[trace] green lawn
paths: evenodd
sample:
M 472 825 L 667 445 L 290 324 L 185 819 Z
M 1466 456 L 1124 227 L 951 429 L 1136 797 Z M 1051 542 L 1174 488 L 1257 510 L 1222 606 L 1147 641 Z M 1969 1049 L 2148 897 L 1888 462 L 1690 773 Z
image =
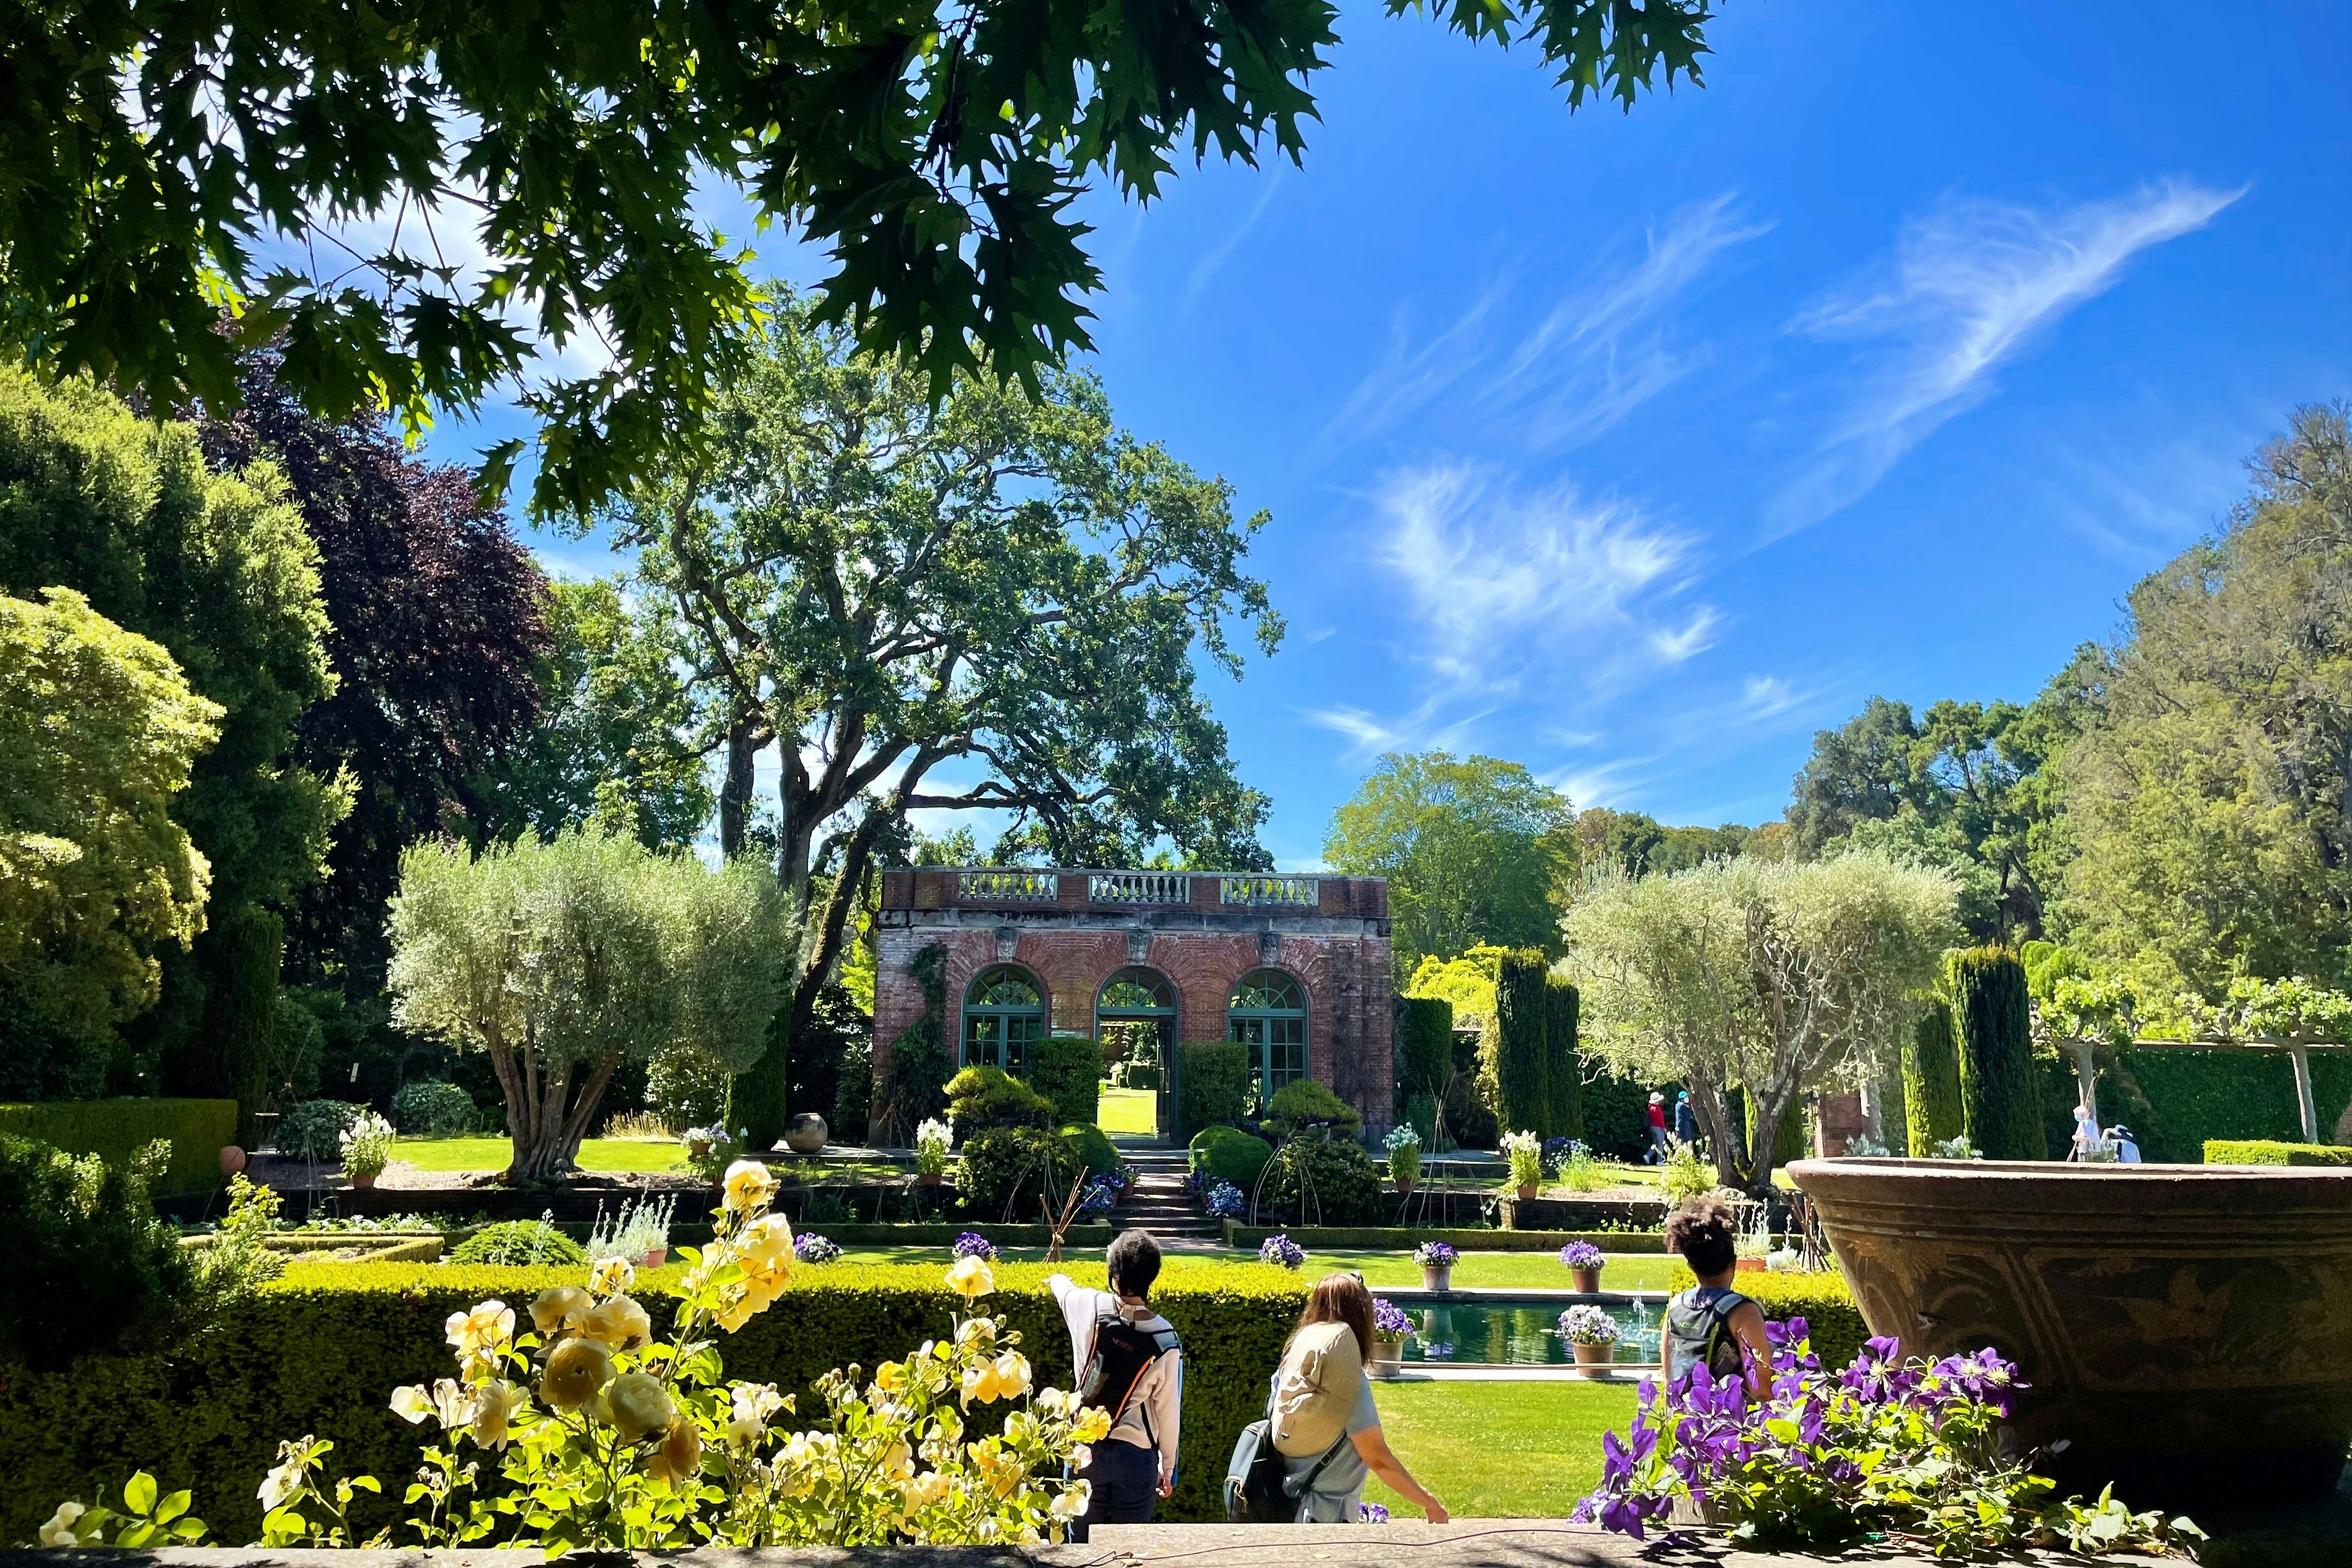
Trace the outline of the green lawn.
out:
M 1634 1385 L 1540 1382 L 1437 1382 L 1374 1384 L 1384 1436 L 1402 1464 L 1457 1517 L 1562 1517 L 1599 1481 L 1601 1433 L 1627 1426 L 1635 1407 Z M 1364 1490 L 1365 1500 L 1385 1504 L 1401 1518 L 1420 1517 L 1376 1479 Z
M 503 1137 L 413 1139 L 398 1139 L 392 1157 L 425 1171 L 444 1172 L 500 1171 L 506 1169 L 511 1159 L 511 1143 Z M 687 1169 L 682 1148 L 676 1143 L 634 1140 L 593 1139 L 583 1142 L 577 1163 L 585 1170 L 613 1172 L 668 1172 Z
M 1152 1136 L 1157 1131 L 1157 1093 L 1150 1090 L 1111 1088 L 1106 1082 L 1100 1089 L 1097 1125 L 1105 1134 Z

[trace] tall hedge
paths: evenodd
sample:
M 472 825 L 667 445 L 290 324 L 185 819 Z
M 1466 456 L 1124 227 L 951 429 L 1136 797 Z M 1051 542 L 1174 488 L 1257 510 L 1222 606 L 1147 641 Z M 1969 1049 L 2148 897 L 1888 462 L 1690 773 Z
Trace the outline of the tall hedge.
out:
M 1941 997 L 1934 997 L 1916 1022 L 1903 1049 L 1902 1065 L 1905 1109 L 1910 1152 L 1914 1156 L 1926 1157 L 1931 1145 L 1962 1135 L 1965 1126 L 1958 1058 L 1951 1005 Z
M 167 1139 L 173 1146 L 170 1163 L 152 1189 L 158 1195 L 205 1191 L 223 1184 L 218 1151 L 236 1141 L 239 1103 L 233 1100 L 157 1098 L 0 1104 L 0 1132 L 37 1140 L 72 1154 L 99 1154 L 110 1168 L 125 1167 L 131 1155 L 156 1138 Z
M 1245 1047 L 1236 1041 L 1187 1042 L 1179 1047 L 1180 1073 L 1178 1110 L 1182 1131 L 1188 1134 L 1211 1126 L 1239 1123 L 1247 1106 L 1249 1081 Z
M 1954 955 L 1948 973 L 1959 1058 L 1964 1126 L 1970 1142 L 1988 1160 L 2042 1160 L 2048 1157 L 2039 1074 L 2033 1060 L 2028 983 L 2023 964 L 2007 949 L 1989 945 Z
M 1097 1123 L 1102 1064 L 1099 1046 L 1090 1036 L 1055 1033 L 1032 1046 L 1024 1075 L 1032 1088 L 1055 1105 L 1059 1122 Z
M 1412 1097 L 1423 1094 L 1433 1100 L 1441 1097 L 1453 1073 L 1453 1042 L 1454 1007 L 1445 998 L 1408 996 L 1398 998 L 1396 1020 L 1397 1104 L 1400 1112 Z
M 1584 1136 L 1582 1068 L 1579 1044 L 1580 997 L 1577 987 L 1564 977 L 1548 974 L 1546 995 L 1546 1088 L 1549 1110 L 1548 1136 L 1580 1139 Z
M 114 1488 L 142 1466 L 167 1489 L 193 1489 L 194 1510 L 224 1542 L 257 1539 L 260 1522 L 255 1490 L 282 1439 L 313 1433 L 335 1441 L 331 1474 L 373 1473 L 385 1483 L 382 1497 L 361 1494 L 352 1512 L 362 1536 L 415 1512 L 398 1499 L 437 1429 L 394 1417 L 386 1405 L 393 1387 L 453 1374 L 442 1323 L 450 1313 L 493 1297 L 518 1308 L 544 1288 L 582 1283 L 580 1271 L 437 1266 L 298 1264 L 205 1336 L 200 1353 L 86 1359 L 68 1373 L 0 1373 L 0 1540 L 27 1541 L 59 1500 Z M 1280 1268 L 1248 1265 L 1163 1274 L 1152 1300 L 1181 1336 L 1187 1354 L 1179 1488 L 1160 1517 L 1197 1522 L 1222 1519 L 1217 1495 L 1234 1435 L 1264 1411 L 1269 1377 L 1306 1299 L 1307 1283 Z M 773 1383 L 811 1417 L 820 1407 L 810 1385 L 822 1373 L 853 1362 L 869 1369 L 943 1333 L 953 1304 L 939 1264 L 803 1267 L 771 1309 L 718 1343 L 729 1378 Z M 982 1305 L 1009 1319 L 1042 1386 L 1072 1387 L 1072 1346 L 1038 1265 L 999 1265 L 996 1293 Z M 658 1287 L 675 1269 L 640 1278 L 639 1296 L 662 1329 L 671 1306 Z M 973 1405 L 967 1417 L 982 1433 L 1002 1420 L 1003 1405 Z M 1082 1258 L 1066 1267 L 1082 1283 L 1101 1284 L 1100 1261 Z
M 2147 1160 L 2158 1163 L 2199 1163 L 2210 1140 L 2260 1140 L 2301 1142 L 2303 1134 L 2291 1059 L 2285 1052 L 2158 1047 L 2097 1052 L 2096 1085 L 2102 1122 L 2127 1124 Z M 2352 1110 L 2352 1053 L 2315 1053 L 2309 1058 L 2322 1143 L 2352 1142 L 2352 1130 L 2343 1125 Z
M 1598 1157 L 1633 1162 L 1642 1161 L 1651 1148 L 1646 1114 L 1649 1088 L 1605 1069 L 1582 1087 L 1583 1139 Z M 1663 1085 L 1670 1106 L 1676 1085 Z
M 1548 970 L 1540 952 L 1526 950 L 1507 953 L 1498 965 L 1492 1069 L 1496 1094 L 1495 1110 L 1504 1131 L 1528 1131 L 1546 1138 L 1552 1136 L 1547 1054 Z

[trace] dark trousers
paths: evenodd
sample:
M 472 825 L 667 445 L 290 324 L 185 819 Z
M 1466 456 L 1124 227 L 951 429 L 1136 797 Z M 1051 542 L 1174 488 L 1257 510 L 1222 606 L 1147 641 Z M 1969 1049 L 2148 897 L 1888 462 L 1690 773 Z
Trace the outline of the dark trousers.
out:
M 1090 1462 L 1077 1473 L 1092 1486 L 1087 1511 L 1073 1529 L 1070 1539 L 1080 1542 L 1089 1540 L 1092 1524 L 1150 1523 L 1157 1499 L 1158 1457 L 1155 1451 L 1108 1437 L 1091 1447 Z

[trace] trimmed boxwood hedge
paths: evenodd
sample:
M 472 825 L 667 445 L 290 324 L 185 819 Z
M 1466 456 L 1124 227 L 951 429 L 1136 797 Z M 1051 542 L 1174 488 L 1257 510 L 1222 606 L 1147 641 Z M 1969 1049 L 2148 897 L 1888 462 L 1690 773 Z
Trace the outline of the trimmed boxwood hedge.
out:
M 2203 1146 L 2204 1163 L 2217 1164 L 2336 1167 L 2352 1165 L 2352 1147 L 2308 1144 L 2268 1140 L 2208 1140 Z
M 156 1196 L 211 1190 L 223 1184 L 218 1151 L 236 1142 L 238 1106 L 234 1100 L 128 1098 L 99 1100 L 0 1104 L 0 1132 L 33 1139 L 74 1154 L 98 1153 L 110 1167 L 125 1167 L 131 1155 L 158 1137 L 172 1142 L 171 1163 L 152 1188 Z
M 1218 1125 L 1202 1128 L 1191 1141 L 1188 1158 L 1189 1169 L 1205 1177 L 1232 1182 L 1246 1194 L 1252 1190 L 1265 1166 L 1273 1158 L 1273 1147 L 1265 1141 L 1232 1126 Z
M 93 1358 L 52 1376 L 0 1368 L 0 1540 L 27 1541 L 60 1500 L 118 1488 L 134 1468 L 147 1468 L 167 1489 L 192 1489 L 194 1510 L 224 1542 L 254 1540 L 261 1525 L 255 1490 L 282 1439 L 314 1433 L 335 1441 L 331 1474 L 373 1473 L 385 1483 L 385 1496 L 359 1498 L 352 1516 L 362 1535 L 407 1516 L 398 1495 L 436 1432 L 394 1416 L 386 1404 L 394 1387 L 451 1374 L 442 1322 L 451 1313 L 493 1297 L 520 1310 L 542 1288 L 580 1283 L 580 1271 L 396 1265 L 295 1266 L 182 1355 Z M 1152 1300 L 1183 1338 L 1187 1359 L 1179 1487 L 1160 1517 L 1185 1522 L 1222 1519 L 1217 1495 L 1231 1444 L 1242 1426 L 1261 1415 L 1282 1342 L 1306 1302 L 1307 1284 L 1276 1267 L 1242 1266 L 1163 1275 Z M 719 1343 L 730 1377 L 772 1383 L 814 1411 L 813 1380 L 833 1367 L 901 1358 L 945 1329 L 954 1299 L 945 1288 L 943 1264 L 804 1268 L 770 1310 Z M 1043 1385 L 1071 1386 L 1071 1346 L 1038 1265 L 1000 1265 L 989 1307 L 1011 1320 Z M 670 1301 L 656 1293 L 676 1268 L 640 1277 L 639 1297 L 662 1323 Z M 974 1406 L 971 1422 L 984 1430 L 1003 1406 Z
M 1663 1253 L 1664 1237 L 1660 1231 L 1518 1231 L 1454 1227 L 1366 1227 L 1249 1226 L 1230 1218 L 1224 1223 L 1223 1237 L 1227 1247 L 1254 1251 L 1277 1230 L 1310 1251 L 1355 1250 L 1408 1251 L 1425 1242 L 1443 1241 L 1464 1252 L 1554 1252 L 1577 1240 L 1588 1241 L 1612 1253 Z
M 1800 1315 L 1807 1320 L 1811 1346 L 1825 1368 L 1843 1369 L 1859 1353 L 1869 1336 L 1868 1328 L 1842 1276 L 1832 1272 L 1807 1274 L 1768 1271 L 1741 1272 L 1734 1280 L 1734 1289 L 1756 1300 L 1769 1320 L 1781 1321 Z M 1694 1288 L 1696 1280 L 1686 1266 L 1677 1261 L 1673 1268 L 1671 1289 L 1677 1292 Z
M 1086 1171 L 1094 1173 L 1107 1173 L 1116 1169 L 1119 1162 L 1117 1147 L 1099 1128 L 1090 1123 L 1071 1123 L 1059 1129 L 1060 1135 L 1070 1147 Z
M 1182 1130 L 1193 1133 L 1211 1126 L 1238 1122 L 1248 1107 L 1249 1079 L 1245 1047 L 1236 1041 L 1187 1042 L 1178 1047 L 1181 1071 L 1178 1082 L 1179 1117 Z
M 2284 1051 L 2137 1047 L 2097 1052 L 2097 1087 L 2102 1121 L 2128 1124 L 2147 1162 L 2196 1163 L 2210 1141 L 2271 1141 L 2299 1143 L 2303 1134 L 2291 1058 Z M 2321 1138 L 2343 1139 L 2340 1124 L 2352 1102 L 2352 1053 L 2313 1052 L 2309 1058 Z
M 1102 1066 L 1100 1047 L 1091 1036 L 1057 1032 L 1031 1046 L 1024 1076 L 1030 1087 L 1054 1105 L 1057 1122 L 1092 1125 L 1098 1121 L 1100 1080 Z

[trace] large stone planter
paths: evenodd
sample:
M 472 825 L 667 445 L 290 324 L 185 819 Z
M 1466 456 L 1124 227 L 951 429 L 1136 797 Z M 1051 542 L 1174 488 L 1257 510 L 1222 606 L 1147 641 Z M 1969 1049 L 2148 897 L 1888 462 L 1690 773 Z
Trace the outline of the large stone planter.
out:
M 1937 1356 L 1992 1346 L 2017 1363 L 2027 1388 L 2015 1397 L 2019 1437 L 2045 1450 L 2045 1467 L 2064 1484 L 2094 1493 L 2110 1479 L 2131 1507 L 2324 1495 L 2336 1482 L 2352 1434 L 2352 1170 L 1831 1159 L 1795 1163 L 1790 1176 L 1818 1205 L 1823 1228 L 1874 1334 L 1899 1338 L 1906 1354 Z

